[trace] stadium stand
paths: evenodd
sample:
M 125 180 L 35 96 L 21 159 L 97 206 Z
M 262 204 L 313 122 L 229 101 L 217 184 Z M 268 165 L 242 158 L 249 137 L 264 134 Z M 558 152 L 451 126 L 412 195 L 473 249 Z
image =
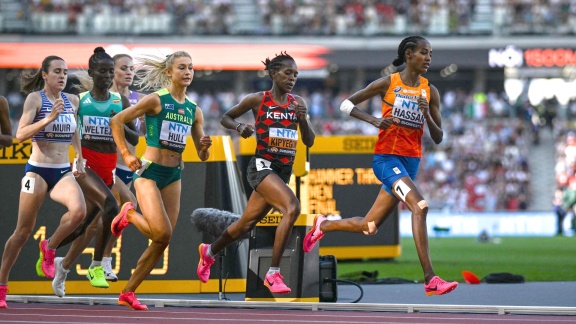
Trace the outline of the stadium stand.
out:
M 576 32 L 576 2 L 568 0 L 541 1 L 537 0 L 412 0 L 329 0 L 325 1 L 305 0 L 243 0 L 239 1 L 223 0 L 170 0 L 166 1 L 148 0 L 115 0 L 103 1 L 81 0 L 1 0 L 5 31 L 41 33 L 161 35 L 166 34 L 196 35 L 215 34 L 282 35 L 354 35 L 368 36 L 413 34 L 436 35 L 451 35 L 490 34 L 499 35 L 522 34 L 572 34 Z

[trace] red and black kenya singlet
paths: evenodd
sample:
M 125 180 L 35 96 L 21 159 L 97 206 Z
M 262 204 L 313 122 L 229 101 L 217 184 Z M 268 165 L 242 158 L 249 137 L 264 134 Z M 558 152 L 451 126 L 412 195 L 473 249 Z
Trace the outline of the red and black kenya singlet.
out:
M 265 91 L 260 108 L 258 112 L 255 124 L 255 128 L 257 143 L 255 156 L 263 158 L 274 163 L 279 163 L 285 165 L 292 165 L 296 154 L 296 146 L 298 139 L 298 126 L 296 112 L 294 108 L 298 105 L 293 95 L 288 94 L 288 101 L 285 105 L 280 105 L 273 100 L 270 91 Z

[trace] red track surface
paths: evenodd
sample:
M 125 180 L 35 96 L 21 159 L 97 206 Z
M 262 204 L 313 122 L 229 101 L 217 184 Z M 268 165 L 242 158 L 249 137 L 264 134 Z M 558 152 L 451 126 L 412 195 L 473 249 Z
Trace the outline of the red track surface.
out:
M 216 308 L 186 308 L 170 307 L 160 308 L 152 307 L 147 311 L 134 311 L 121 306 L 97 305 L 93 306 L 68 304 L 64 305 L 54 304 L 27 304 L 11 302 L 8 309 L 0 309 L 0 323 L 154 323 L 201 323 L 205 324 L 220 323 L 234 324 L 239 323 L 328 323 L 332 324 L 343 323 L 347 324 L 364 323 L 448 323 L 464 323 L 468 324 L 483 323 L 490 323 L 494 324 L 509 323 L 521 324 L 538 323 L 568 324 L 576 322 L 576 316 L 510 315 L 482 314 L 410 313 L 382 312 L 327 311 L 260 309 Z

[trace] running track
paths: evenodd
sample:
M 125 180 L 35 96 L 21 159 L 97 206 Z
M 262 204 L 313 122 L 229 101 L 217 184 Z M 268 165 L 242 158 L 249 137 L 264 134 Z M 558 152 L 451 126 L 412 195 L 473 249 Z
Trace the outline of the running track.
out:
M 139 294 L 139 300 L 151 308 L 147 311 L 133 311 L 117 304 L 117 295 L 77 296 L 58 297 L 37 295 L 7 295 L 9 309 L 0 309 L 0 323 L 187 323 L 200 323 L 204 324 L 221 323 L 231 324 L 240 323 L 328 323 L 332 324 L 347 323 L 461 323 L 465 324 L 486 323 L 496 324 L 507 323 L 544 323 L 561 324 L 576 323 L 576 282 L 530 282 L 522 284 L 502 284 L 460 285 L 456 291 L 448 295 L 427 297 L 423 293 L 421 285 L 413 284 L 391 285 L 363 285 L 364 296 L 359 303 L 350 303 L 358 297 L 359 289 L 351 285 L 338 285 L 338 303 L 245 302 L 243 293 L 227 294 L 228 301 L 220 301 L 217 294 L 181 294 L 177 295 Z
M 483 323 L 501 324 L 506 323 L 524 324 L 537 323 L 568 324 L 576 322 L 576 317 L 572 316 L 552 315 L 519 315 L 431 313 L 371 312 L 347 311 L 295 310 L 261 309 L 183 307 L 152 307 L 147 311 L 133 311 L 123 306 L 101 305 L 52 304 L 36 303 L 17 303 L 11 302 L 8 309 L 0 309 L 0 323 L 147 323 L 201 323 L 205 324 L 218 323 L 329 323 L 333 324 L 340 323 L 352 324 L 359 323 L 420 323 L 424 324 L 445 323 L 464 323 L 468 324 Z

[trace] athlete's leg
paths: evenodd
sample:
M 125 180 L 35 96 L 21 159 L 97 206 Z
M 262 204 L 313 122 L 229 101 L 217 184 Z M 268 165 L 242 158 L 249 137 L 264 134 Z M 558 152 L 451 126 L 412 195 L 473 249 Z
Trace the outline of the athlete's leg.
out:
M 140 203 L 140 207 L 142 214 L 138 213 L 135 209 L 130 209 L 126 214 L 126 218 L 130 224 L 132 224 L 146 237 L 151 238 L 153 230 L 152 228 L 154 225 L 149 223 L 149 217 L 144 213 L 151 212 L 159 213 L 165 215 L 165 211 L 162 202 L 162 196 L 154 180 L 141 177 L 135 181 L 135 186 L 137 199 Z
M 84 194 L 87 206 L 90 206 L 85 220 L 82 225 L 77 227 L 76 231 L 63 241 L 67 243 L 77 239 L 80 235 L 86 235 L 86 230 L 92 223 L 93 229 L 97 228 L 97 223 L 95 220 L 100 210 L 102 213 L 102 218 L 104 222 L 108 221 L 108 229 L 110 228 L 111 219 L 119 212 L 118 206 L 113 194 L 98 175 L 92 169 L 86 168 L 86 175 L 82 178 L 77 179 Z M 96 234 L 97 241 L 94 252 L 94 260 L 101 261 L 105 243 L 106 243 L 110 235 L 110 231 L 106 230 Z M 89 234 L 81 239 L 81 243 L 76 243 L 78 248 L 83 250 L 94 236 L 93 231 Z M 74 262 L 74 260 L 66 260 L 66 265 L 70 262 Z
M 369 235 L 374 234 L 381 225 L 388 217 L 400 201 L 383 189 L 381 189 L 372 207 L 364 217 L 354 217 L 331 221 L 327 220 L 321 223 L 320 230 L 325 233 L 327 232 L 338 231 L 364 233 Z
M 82 234 L 77 236 L 72 242 L 69 249 L 66 254 L 65 258 L 62 262 L 62 266 L 65 270 L 69 270 L 75 263 L 85 249 L 90 243 L 96 234 L 97 226 L 100 220 L 100 210 L 96 204 L 93 201 L 89 200 L 86 203 L 87 211 L 88 209 L 86 220 L 93 220 L 88 224 L 83 224 L 79 226 L 84 228 L 80 230 Z
M 94 171 L 89 168 L 86 168 L 86 172 L 84 177 L 78 178 L 76 179 L 84 195 L 84 200 L 87 206 L 87 210 L 86 217 L 82 223 L 76 228 L 74 232 L 69 235 L 62 241 L 58 247 L 64 246 L 75 240 L 86 232 L 91 225 L 95 227 L 90 230 L 95 232 L 97 223 L 93 221 L 96 217 L 100 217 L 100 213 L 104 206 L 103 202 L 105 199 L 103 192 L 108 189 L 102 180 Z M 89 242 L 95 236 L 92 232 Z
M 86 216 L 86 205 L 84 202 L 84 196 L 80 187 L 72 175 L 72 172 L 58 181 L 50 193 L 52 200 L 65 206 L 69 211 L 63 215 L 60 224 L 54 233 L 50 238 L 50 241 L 47 246 L 52 249 L 56 249 L 64 239 L 80 225 Z
M 393 187 L 394 188 L 394 192 L 400 200 L 404 196 L 406 205 L 412 214 L 412 230 L 418 256 L 423 270 L 426 283 L 435 276 L 435 275 L 429 253 L 428 238 L 426 220 L 428 209 L 427 203 L 415 185 L 410 178 L 407 176 L 396 181 Z
M 104 249 L 109 240 L 111 236 L 111 224 L 114 217 L 118 214 L 120 210 L 117 204 L 117 202 L 110 190 L 104 202 L 104 207 L 101 219 L 102 225 L 99 232 L 97 230 L 96 238 L 94 254 L 94 261 L 101 261 L 103 256 Z
M 49 248 L 56 249 L 64 239 L 78 227 L 82 222 L 85 219 L 87 211 L 82 190 L 70 172 L 69 174 L 61 178 L 50 193 L 51 198 L 55 201 L 67 207 L 68 211 L 62 217 L 58 227 L 50 238 L 48 245 Z
M 180 206 L 181 180 L 176 181 L 159 190 L 156 185 L 155 181 L 144 178 L 139 178 L 135 183 L 136 191 L 143 215 L 140 215 L 131 209 L 129 219 L 130 223 L 137 227 L 139 231 L 152 241 L 148 247 L 141 256 L 133 273 L 125 287 L 122 293 L 135 291 L 145 278 L 152 270 L 163 255 L 164 251 L 170 242 L 173 230 L 177 222 Z
M 272 206 L 279 210 L 283 215 L 282 219 L 278 225 L 276 230 L 271 263 L 271 267 L 278 267 L 286 245 L 292 231 L 293 226 L 300 214 L 300 202 L 292 191 L 280 177 L 275 174 L 270 174 L 264 178 L 260 184 L 256 187 L 255 191 L 259 193 L 265 200 L 267 204 Z
M 429 250 L 427 229 L 426 220 L 427 214 L 429 209 L 427 203 L 422 196 L 410 177 L 406 176 L 396 181 L 392 187 L 394 193 L 399 199 L 403 200 L 408 208 L 412 213 L 412 231 L 418 256 L 423 270 L 425 281 L 424 285 L 426 296 L 447 294 L 457 288 L 459 282 L 447 282 L 435 275 L 432 265 Z
M 256 191 L 253 191 L 248 201 L 244 212 L 240 218 L 225 229 L 218 239 L 210 245 L 210 249 L 213 255 L 217 254 L 225 248 L 229 244 L 235 241 L 241 236 L 251 230 L 263 217 L 267 215 L 271 208 L 271 207 L 266 201 L 264 197 Z
M 132 202 L 135 209 L 137 206 L 137 200 L 134 194 L 130 191 L 129 186 L 124 183 L 119 177 L 116 177 L 116 180 L 112 188 L 112 191 L 119 202 L 118 206 L 122 206 L 125 202 Z M 118 237 L 112 235 L 109 240 L 104 250 L 103 255 L 105 257 L 110 257 L 113 249 L 118 239 Z M 99 223 L 99 226 L 102 226 L 102 223 Z
M 7 284 L 10 271 L 14 264 L 22 248 L 30 236 L 35 225 L 37 214 L 46 196 L 47 190 L 47 184 L 40 176 L 34 173 L 28 173 L 22 180 L 22 186 L 24 186 L 26 180 L 34 179 L 34 186 L 25 191 L 21 190 L 19 203 L 18 218 L 16 227 L 13 233 L 8 239 L 5 245 L 0 268 L 0 283 Z

